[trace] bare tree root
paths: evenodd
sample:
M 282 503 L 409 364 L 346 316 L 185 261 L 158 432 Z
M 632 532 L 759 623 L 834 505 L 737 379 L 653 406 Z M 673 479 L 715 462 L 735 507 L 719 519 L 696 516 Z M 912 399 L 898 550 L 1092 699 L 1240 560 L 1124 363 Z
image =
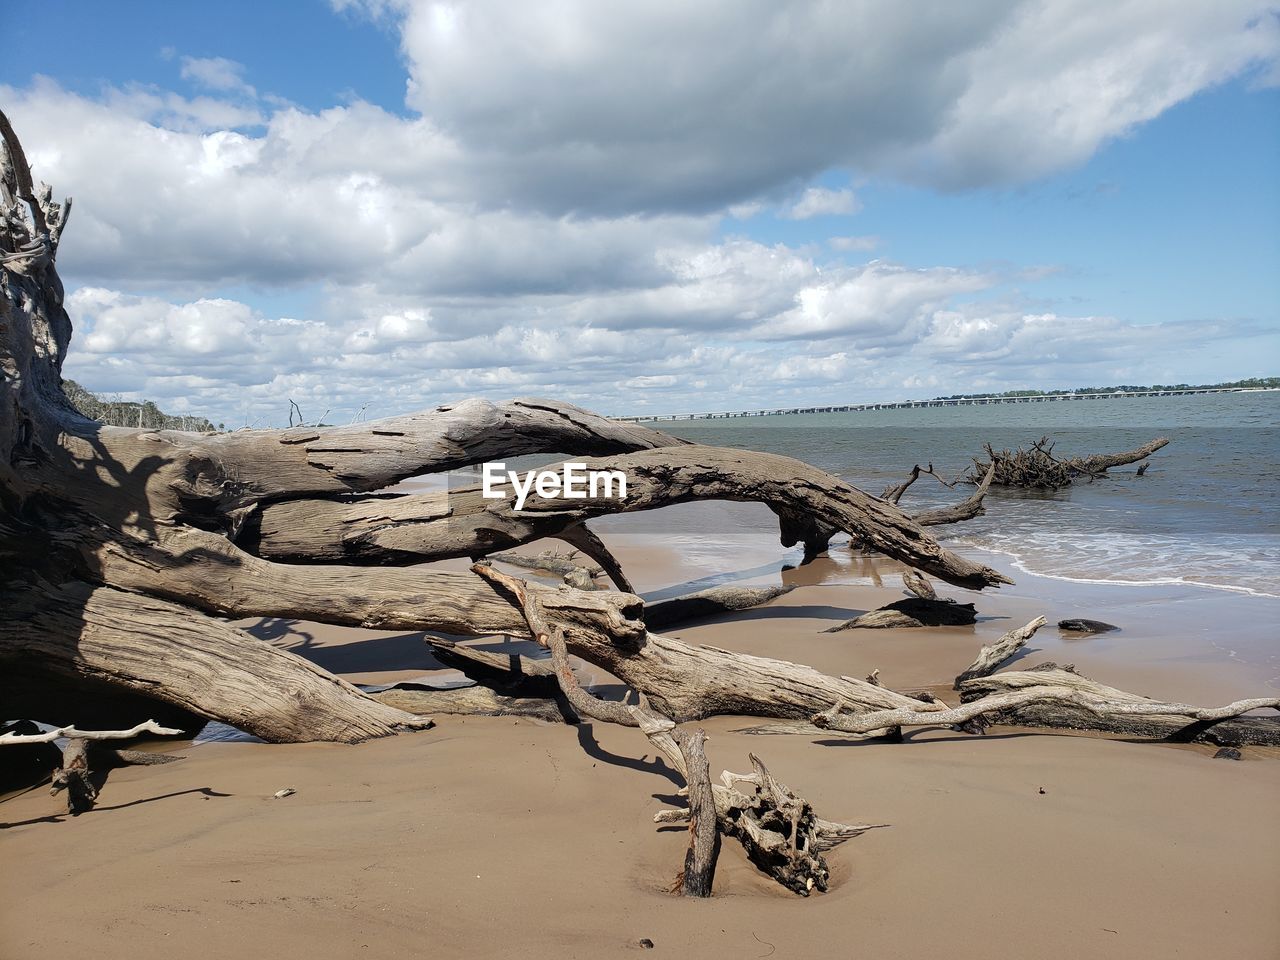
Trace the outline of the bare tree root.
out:
M 990 482 L 1000 486 L 1015 486 L 1036 489 L 1057 489 L 1067 486 L 1077 477 L 1084 476 L 1093 479 L 1104 476 L 1109 468 L 1143 460 L 1169 443 L 1169 438 L 1158 438 L 1138 448 L 1120 453 L 1093 455 L 1062 460 L 1053 455 L 1054 443 L 1046 436 L 1032 443 L 1029 448 L 996 453 L 990 444 L 985 445 L 987 460 L 973 459 L 973 469 L 965 479 L 971 483 L 981 483 L 986 474 L 994 467 L 994 477 Z

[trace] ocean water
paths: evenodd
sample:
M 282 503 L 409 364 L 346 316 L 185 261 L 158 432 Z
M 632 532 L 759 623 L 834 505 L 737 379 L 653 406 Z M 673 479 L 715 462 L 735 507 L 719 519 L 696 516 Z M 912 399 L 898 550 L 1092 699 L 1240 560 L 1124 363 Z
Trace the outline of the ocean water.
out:
M 1018 570 L 1067 580 L 1140 584 L 1189 583 L 1217 589 L 1280 597 L 1280 392 L 1267 392 L 894 410 L 664 422 L 658 428 L 700 443 L 763 450 L 797 458 L 834 473 L 874 495 L 905 478 L 913 464 L 931 464 L 947 478 L 957 477 L 989 441 L 996 449 L 1025 446 L 1045 434 L 1056 441 L 1055 453 L 1065 456 L 1129 450 L 1161 435 L 1172 442 L 1154 455 L 1144 477 L 1135 476 L 1136 465 L 1113 469 L 1107 481 L 1081 482 L 1051 493 L 992 488 L 984 517 L 932 531 L 946 541 L 1008 555 Z M 949 489 L 925 475 L 906 494 L 900 505 L 909 512 L 967 497 L 972 488 L 962 485 Z M 775 524 L 768 512 L 734 515 L 762 529 Z

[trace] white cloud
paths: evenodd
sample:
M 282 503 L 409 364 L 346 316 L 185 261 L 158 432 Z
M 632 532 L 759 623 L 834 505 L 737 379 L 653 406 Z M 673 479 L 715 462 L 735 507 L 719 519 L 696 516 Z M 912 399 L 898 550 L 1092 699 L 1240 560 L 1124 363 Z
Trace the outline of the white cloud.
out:
M 507 0 L 478 0 L 465 4 L 379 0 L 378 11 L 398 10 L 410 73 L 408 101 L 472 156 L 519 158 L 506 183 L 517 197 L 555 209 L 715 208 L 783 190 L 833 168 L 854 168 L 947 187 L 1015 184 L 1079 163 L 1100 146 L 1197 91 L 1276 60 L 1280 37 L 1270 3 L 1251 0 L 1172 5 L 1158 0 L 1105 0 L 898 4 L 708 0 L 698 5 L 665 0 L 619 6 L 576 0 L 549 5 Z
M 834 271 L 796 291 L 794 308 L 761 325 L 758 331 L 763 339 L 819 339 L 848 336 L 865 349 L 874 349 L 915 340 L 927 326 L 935 312 L 956 296 L 988 289 L 998 282 L 994 277 L 951 268 L 910 269 L 877 260 L 865 266 Z
M 199 58 L 184 56 L 181 62 L 180 77 L 210 90 L 256 97 L 256 90 L 243 79 L 244 66 L 238 62 L 221 57 Z
M 781 214 L 785 219 L 800 220 L 808 219 L 816 216 L 849 215 L 856 213 L 861 209 L 861 204 L 852 189 L 846 188 L 835 190 L 823 187 L 809 187 L 797 201 L 784 209 Z

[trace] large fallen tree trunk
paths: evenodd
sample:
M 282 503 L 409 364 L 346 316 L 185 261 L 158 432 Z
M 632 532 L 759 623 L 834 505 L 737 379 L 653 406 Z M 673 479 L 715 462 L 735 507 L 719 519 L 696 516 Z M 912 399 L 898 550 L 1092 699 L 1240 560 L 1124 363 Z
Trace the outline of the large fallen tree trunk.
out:
M 643 451 L 616 457 L 582 460 L 587 471 L 621 471 L 627 478 L 625 499 L 604 496 L 570 499 L 530 494 L 519 511 L 512 494 L 486 499 L 481 486 L 399 498 L 333 502 L 306 500 L 263 506 L 260 518 L 246 525 L 241 545 L 254 554 L 286 562 L 403 563 L 462 556 L 477 557 L 527 541 L 555 536 L 593 517 L 653 509 L 704 498 L 764 502 L 781 515 L 806 515 L 832 529 L 843 531 L 881 552 L 955 584 L 977 589 L 1008 581 L 1001 574 L 948 552 L 921 531 L 919 523 L 888 503 L 871 496 L 818 469 L 784 456 L 740 450 L 689 445 Z M 979 509 L 985 488 L 953 511 L 951 522 L 970 509 Z

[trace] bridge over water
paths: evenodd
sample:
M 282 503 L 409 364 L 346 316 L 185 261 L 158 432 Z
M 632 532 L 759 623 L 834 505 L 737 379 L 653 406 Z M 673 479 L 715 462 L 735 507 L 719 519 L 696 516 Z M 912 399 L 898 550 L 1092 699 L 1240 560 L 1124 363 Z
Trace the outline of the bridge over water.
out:
M 1277 388 L 1246 387 L 1225 387 L 1090 393 L 1067 393 L 1026 396 L 978 397 L 946 399 L 912 400 L 872 403 L 704 413 L 619 417 L 612 419 L 628 422 L 652 422 L 823 413 L 838 413 L 913 408 L 1077 401 L 1090 401 L 1121 398 L 1167 397 L 1204 394 L 1276 392 Z

